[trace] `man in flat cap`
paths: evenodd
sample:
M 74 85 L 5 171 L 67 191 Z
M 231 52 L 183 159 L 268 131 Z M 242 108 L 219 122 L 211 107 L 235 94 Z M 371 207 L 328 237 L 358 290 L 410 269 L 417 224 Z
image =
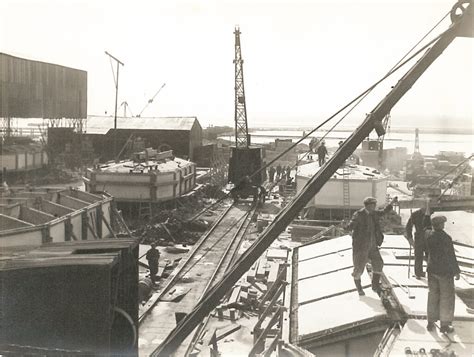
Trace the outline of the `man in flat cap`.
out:
M 415 262 L 414 266 L 416 278 L 420 279 L 426 275 L 423 271 L 423 259 L 427 257 L 425 238 L 425 234 L 426 230 L 431 229 L 429 199 L 427 199 L 424 207 L 414 211 L 410 216 L 406 225 L 406 237 L 410 243 L 414 248 L 415 258 Z M 415 228 L 414 240 L 413 237 L 413 227 Z
M 455 300 L 455 293 L 454 278 L 459 281 L 460 275 L 460 271 L 453 245 L 452 239 L 444 230 L 445 223 L 447 220 L 445 216 L 438 214 L 431 215 L 431 222 L 433 230 L 427 232 L 427 240 L 426 244 L 428 253 L 428 264 L 427 268 L 428 276 L 428 287 L 429 289 L 427 307 L 427 330 L 432 331 L 435 327 L 434 323 L 439 320 L 441 321 L 440 333 L 452 333 L 454 329 L 451 324 L 454 316 Z
M 397 202 L 398 198 L 396 196 L 384 209 L 376 210 L 377 199 L 370 197 L 364 198 L 364 208 L 355 212 L 348 227 L 352 231 L 353 263 L 354 268 L 352 274 L 356 288 L 360 296 L 365 295 L 361 282 L 361 277 L 368 262 L 370 261 L 372 268 L 372 289 L 379 294 L 380 290 L 380 278 L 383 267 L 383 260 L 380 254 L 379 249 L 383 241 L 383 235 L 380 225 L 380 217 L 393 209 L 392 203 Z

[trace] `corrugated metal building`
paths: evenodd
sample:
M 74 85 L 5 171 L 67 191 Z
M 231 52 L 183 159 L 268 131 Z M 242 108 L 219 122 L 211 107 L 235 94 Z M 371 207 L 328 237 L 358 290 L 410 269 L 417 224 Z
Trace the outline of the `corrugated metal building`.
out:
M 80 70 L 53 64 L 16 57 L 0 52 L 0 117 L 7 118 L 46 118 L 50 119 L 63 118 L 81 119 L 87 117 L 87 72 Z
M 114 118 L 109 116 L 89 116 L 87 123 L 87 136 L 92 139 L 95 152 L 101 155 L 103 159 L 109 159 L 113 158 L 114 138 L 116 141 L 116 147 L 117 153 L 121 150 L 130 138 L 135 139 L 139 137 L 145 141 L 146 147 L 151 147 L 160 151 L 173 150 L 174 154 L 179 157 L 185 157 L 193 159 L 195 148 L 202 146 L 202 127 L 196 117 L 141 117 L 139 118 L 117 117 L 117 130 L 114 129 Z

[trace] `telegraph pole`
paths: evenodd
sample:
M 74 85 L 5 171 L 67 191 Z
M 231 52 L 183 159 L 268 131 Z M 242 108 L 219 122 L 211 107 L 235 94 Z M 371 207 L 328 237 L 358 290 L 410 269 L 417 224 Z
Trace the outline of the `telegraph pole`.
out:
M 114 74 L 115 90 L 116 88 L 115 95 L 115 101 L 114 122 L 114 135 L 113 150 L 114 158 L 116 154 L 116 150 L 117 124 L 117 111 L 118 95 L 119 75 L 119 71 L 120 65 L 124 66 L 124 63 L 106 51 L 105 50 L 105 54 L 109 56 L 112 59 L 116 61 L 116 77 Z

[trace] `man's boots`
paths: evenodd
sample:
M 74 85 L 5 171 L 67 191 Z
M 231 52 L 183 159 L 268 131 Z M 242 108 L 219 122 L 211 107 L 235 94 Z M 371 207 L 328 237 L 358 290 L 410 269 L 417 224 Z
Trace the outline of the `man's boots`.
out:
M 450 322 L 441 321 L 440 332 L 443 333 L 450 333 L 454 332 L 454 329 Z
M 372 290 L 378 294 L 379 294 L 381 290 L 380 285 L 380 274 L 376 273 L 373 273 L 372 276 Z
M 354 282 L 358 292 L 359 296 L 364 296 L 365 294 L 362 287 L 361 282 L 361 280 L 359 279 L 354 279 Z

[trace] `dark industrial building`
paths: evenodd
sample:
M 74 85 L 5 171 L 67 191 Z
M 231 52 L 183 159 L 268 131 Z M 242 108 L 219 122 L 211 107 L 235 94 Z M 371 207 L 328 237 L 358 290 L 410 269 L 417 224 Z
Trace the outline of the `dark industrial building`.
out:
M 4 53 L 0 53 L 0 118 L 34 118 L 57 119 L 63 118 L 78 119 L 84 119 L 87 115 L 87 72 L 80 70 L 43 62 L 30 60 L 9 55 Z
M 121 117 L 117 118 L 117 129 L 114 129 L 114 118 L 109 116 L 89 116 L 87 122 L 87 139 L 91 141 L 95 152 L 102 161 L 112 159 L 126 146 L 132 144 L 136 139 L 142 141 L 146 147 L 151 147 L 160 151 L 172 150 L 176 156 L 193 160 L 196 148 L 202 146 L 202 128 L 196 117 L 148 117 L 132 118 Z

